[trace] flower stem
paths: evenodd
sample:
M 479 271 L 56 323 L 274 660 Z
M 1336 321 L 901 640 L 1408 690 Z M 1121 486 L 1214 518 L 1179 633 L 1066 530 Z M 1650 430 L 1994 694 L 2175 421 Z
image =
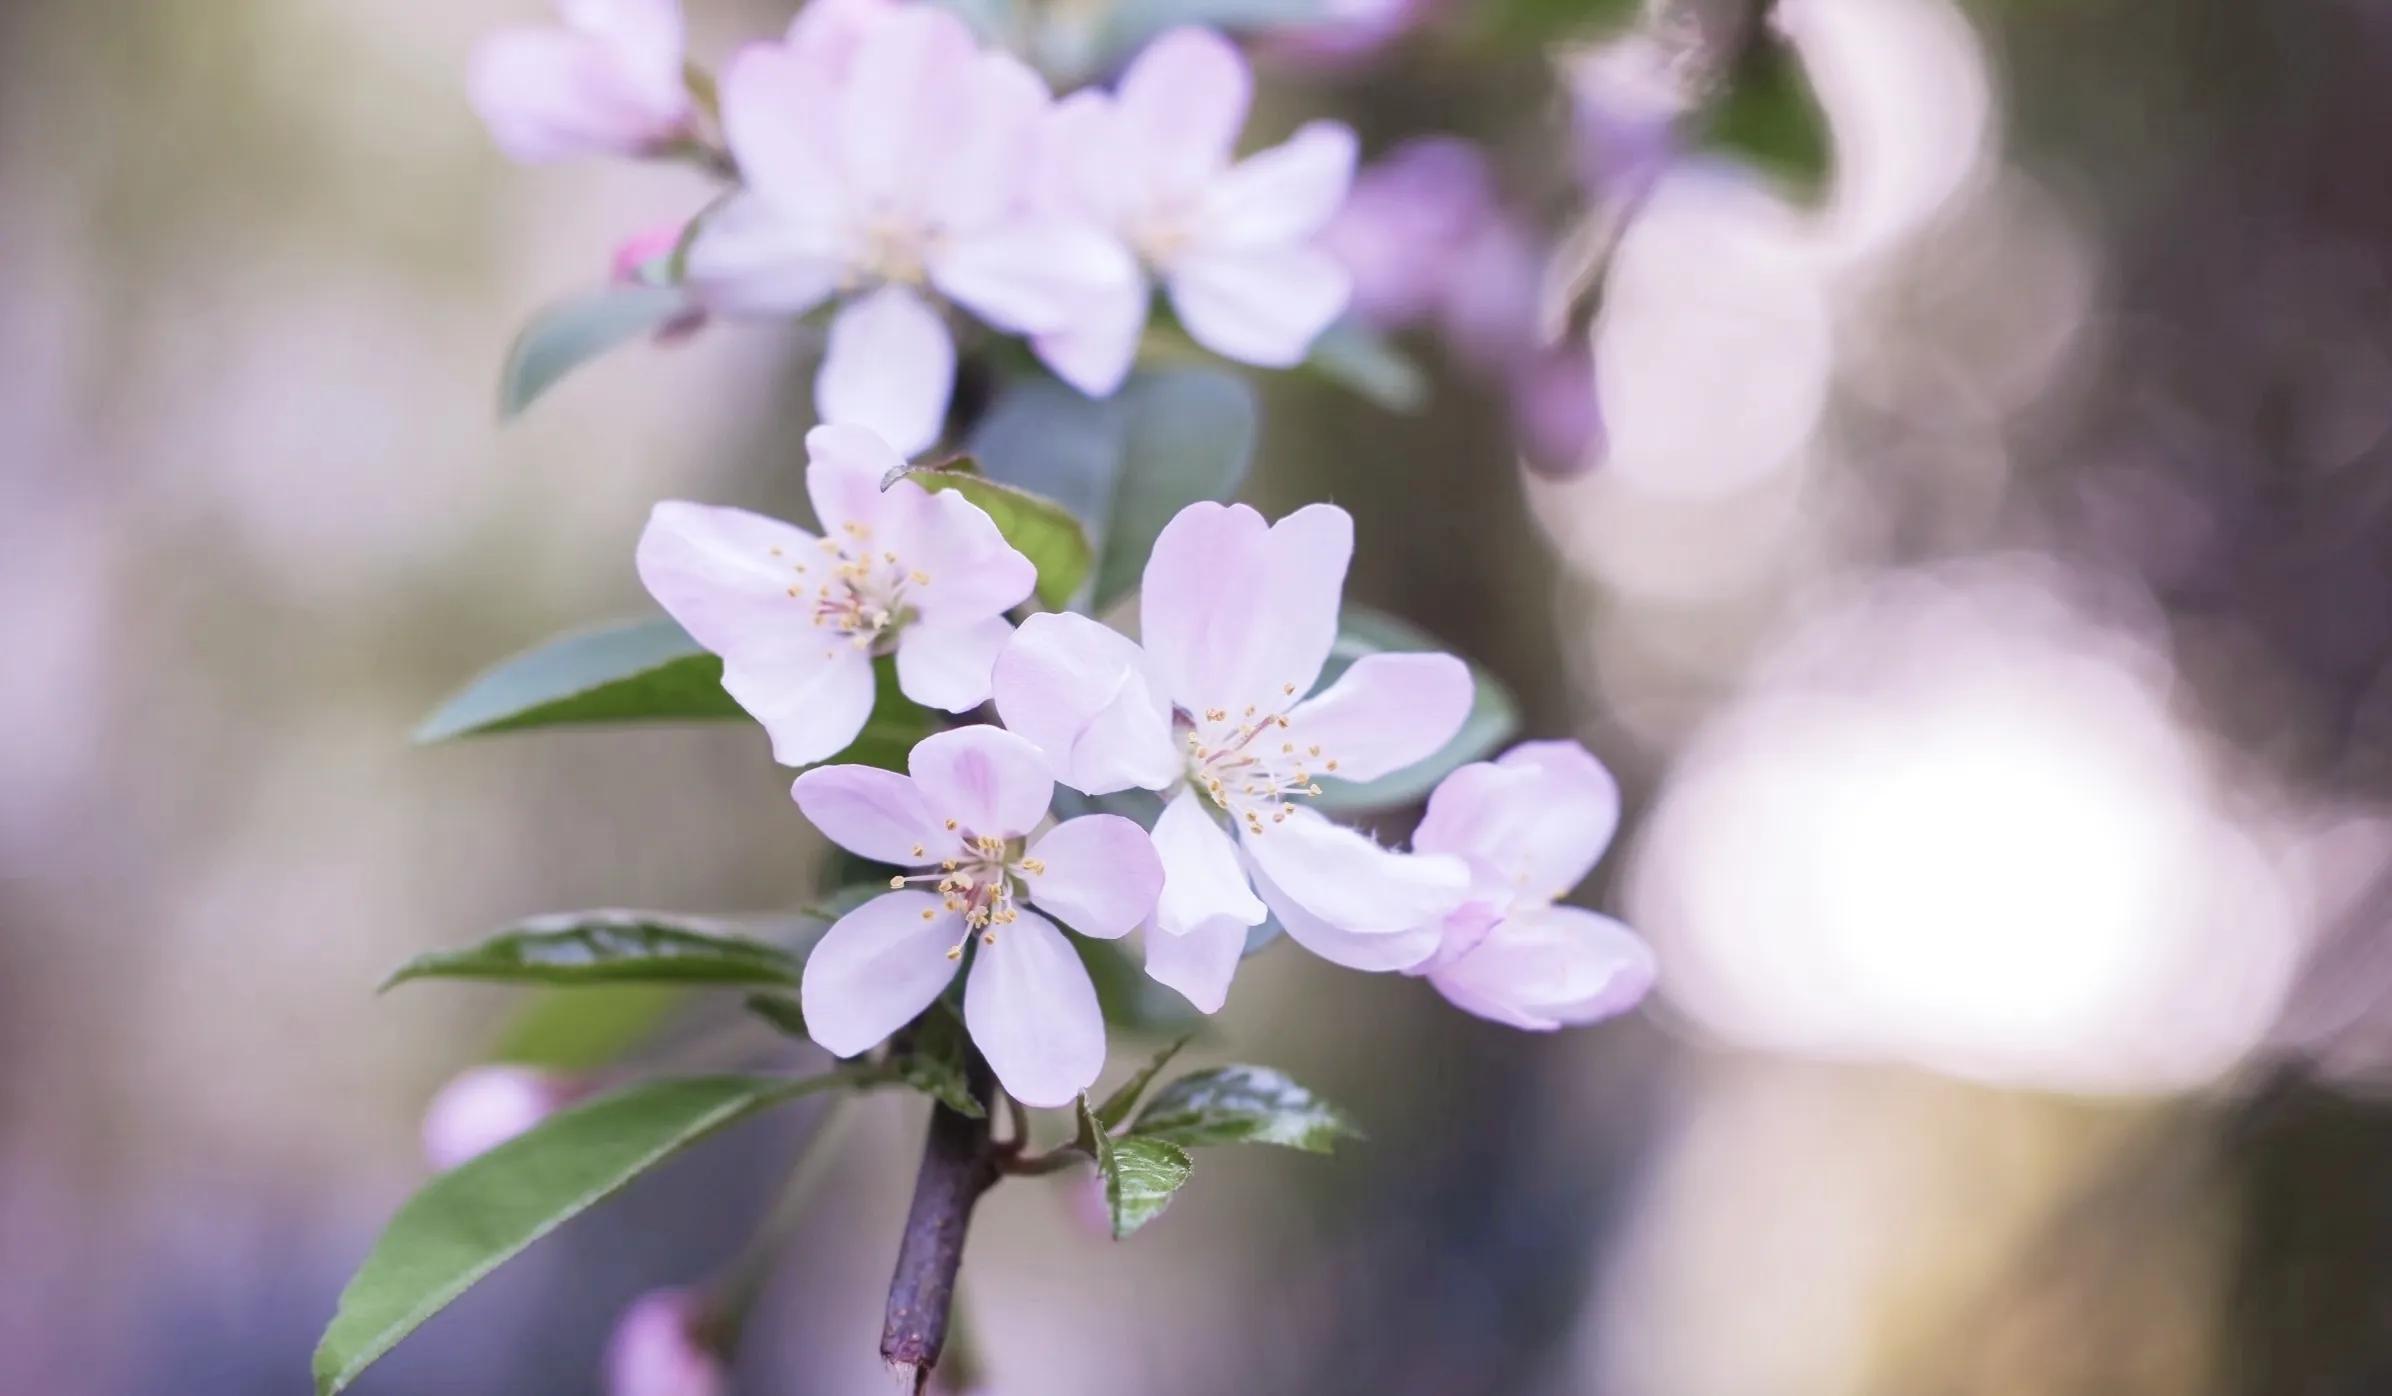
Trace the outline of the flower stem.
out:
M 964 1242 L 973 1208 L 980 1197 L 1001 1178 L 998 1153 L 987 1117 L 973 1119 L 935 1103 L 888 1297 L 880 1351 L 901 1391 L 921 1394 L 947 1340 Z M 993 1074 L 977 1049 L 966 1046 L 966 1087 L 985 1108 L 994 1100 Z

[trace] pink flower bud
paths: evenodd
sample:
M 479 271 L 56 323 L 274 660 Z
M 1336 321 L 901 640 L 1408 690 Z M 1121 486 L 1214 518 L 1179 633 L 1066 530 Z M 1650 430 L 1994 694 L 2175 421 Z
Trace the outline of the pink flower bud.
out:
M 592 154 L 647 155 L 686 136 L 692 108 L 683 75 L 684 33 L 677 0 L 558 0 L 561 26 L 507 29 L 486 37 L 474 52 L 468 76 L 469 96 L 502 150 L 517 161 L 539 163 Z
M 434 1169 L 446 1171 L 526 1131 L 573 1100 L 580 1093 L 575 1084 L 526 1067 L 497 1065 L 468 1068 L 443 1087 L 428 1107 L 421 1127 L 425 1156 Z
M 604 1360 L 604 1382 L 609 1396 L 718 1396 L 727 1389 L 727 1377 L 720 1359 L 700 1342 L 695 1332 L 699 1304 L 687 1291 L 655 1290 L 637 1299 L 621 1316 L 609 1341 Z

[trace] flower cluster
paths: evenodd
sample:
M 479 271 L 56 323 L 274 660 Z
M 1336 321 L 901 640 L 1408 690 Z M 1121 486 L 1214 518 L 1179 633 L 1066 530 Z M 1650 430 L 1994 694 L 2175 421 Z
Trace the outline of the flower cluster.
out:
M 1353 134 L 1337 123 L 1313 122 L 1282 145 L 1233 162 L 1252 84 L 1244 58 L 1217 33 L 1183 28 L 1157 37 L 1109 91 L 1086 89 L 1055 102 L 1041 77 L 1014 56 L 982 46 L 951 11 L 897 0 L 812 0 L 779 42 L 751 44 L 732 59 L 719 82 L 720 152 L 702 142 L 683 74 L 683 27 L 673 0 L 560 0 L 565 29 L 503 32 L 487 41 L 475 64 L 475 100 L 503 149 L 527 161 L 581 154 L 711 153 L 740 183 L 674 240 L 693 309 L 733 316 L 799 316 L 834 305 L 814 394 L 823 421 L 867 426 L 909 456 L 939 439 L 953 390 L 958 318 L 1025 340 L 1054 373 L 1094 397 L 1115 391 L 1137 354 L 1158 279 L 1187 333 L 1217 354 L 1261 366 L 1293 365 L 1347 304 L 1344 268 L 1312 244 L 1343 201 L 1356 156 Z
M 938 1001 L 969 956 L 962 1010 L 970 1034 L 1011 1095 L 1033 1106 L 1063 1105 L 1094 1081 L 1105 1061 L 1104 1028 L 1089 974 L 1055 922 L 1103 940 L 1143 928 L 1148 972 L 1208 1014 L 1221 1008 L 1253 930 L 1273 918 L 1299 946 L 1350 969 L 1421 973 L 1461 1008 L 1527 1029 L 1590 1021 L 1633 1003 L 1653 978 L 1649 953 L 1624 927 L 1554 903 L 1592 866 L 1617 820 L 1617 791 L 1599 764 L 1575 744 L 1529 744 L 1494 763 L 1460 767 L 1436 789 L 1412 851 L 1393 850 L 1309 807 L 1326 782 L 1377 780 L 1428 759 L 1454 738 L 1474 703 L 1469 666 L 1441 653 L 1367 653 L 1328 681 L 1354 533 L 1351 517 L 1331 504 L 1309 505 L 1273 523 L 1245 505 L 1189 504 L 1159 532 L 1144 569 L 1137 640 L 1082 614 L 1039 612 L 1015 629 L 1004 615 L 1031 593 L 1034 567 L 971 502 L 891 477 L 900 458 L 862 428 L 826 425 L 809 434 L 808 483 L 822 535 L 738 510 L 661 504 L 639 546 L 640 573 L 660 602 L 725 663 L 724 687 L 769 730 L 778 759 L 809 766 L 853 742 L 873 706 L 872 661 L 892 655 L 901 691 L 924 704 L 964 713 L 991 699 L 1004 726 L 966 725 L 921 740 L 902 774 L 858 764 L 811 765 L 792 787 L 799 809 L 836 845 L 899 870 L 886 892 L 839 919 L 808 958 L 801 991 L 809 1034 L 840 1057 L 867 1051 Z M 1116 813 L 1049 821 L 1056 783 L 1096 798 L 1138 788 L 1164 798 L 1151 831 Z

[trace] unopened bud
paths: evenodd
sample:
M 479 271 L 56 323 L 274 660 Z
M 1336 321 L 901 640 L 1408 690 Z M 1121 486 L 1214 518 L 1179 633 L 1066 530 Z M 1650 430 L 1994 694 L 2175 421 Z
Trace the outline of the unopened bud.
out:
M 722 1361 L 697 1337 L 698 1307 L 695 1297 L 682 1290 L 656 1290 L 640 1297 L 620 1317 L 606 1349 L 604 1374 L 607 1396 L 721 1396 L 728 1384 Z
M 581 1093 L 576 1083 L 525 1066 L 491 1065 L 471 1068 L 459 1074 L 438 1092 L 427 1109 L 421 1128 L 425 1157 L 435 1170 L 446 1171 L 528 1130 L 575 1099 Z

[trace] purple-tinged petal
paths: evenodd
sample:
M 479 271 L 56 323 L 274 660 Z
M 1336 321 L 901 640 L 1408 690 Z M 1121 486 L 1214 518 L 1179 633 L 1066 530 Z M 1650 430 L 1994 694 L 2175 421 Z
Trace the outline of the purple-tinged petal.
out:
M 905 557 L 912 569 L 905 600 L 927 622 L 957 625 L 999 615 L 1030 597 L 1037 580 L 1036 565 L 1012 546 L 988 514 L 955 490 L 930 491 L 911 481 L 902 481 L 888 489 L 884 498 L 913 511 Z
M 935 206 L 945 168 L 942 157 L 955 145 L 971 113 L 971 77 L 979 50 L 967 27 L 954 14 L 927 4 L 898 6 L 861 31 L 848 81 L 835 92 L 839 159 L 844 178 L 864 202 L 877 210 L 920 216 Z
M 746 186 L 786 218 L 813 230 L 816 241 L 824 244 L 848 213 L 847 191 L 829 145 L 834 114 L 813 69 L 796 53 L 781 45 L 751 44 L 736 53 L 723 72 L 720 98 L 725 139 Z
M 704 1317 L 699 1299 L 684 1290 L 657 1290 L 641 1296 L 618 1318 L 604 1353 L 605 1396 L 720 1396 L 728 1390 L 728 1377 L 719 1358 L 697 1337 Z
M 1249 705 L 1264 713 L 1280 713 L 1311 688 L 1335 639 L 1343 581 L 1352 550 L 1352 518 L 1335 506 L 1315 503 L 1268 526 L 1251 507 L 1200 502 L 1183 509 L 1159 534 L 1145 570 L 1141 605 L 1144 645 L 1172 700 L 1194 714 L 1220 707 L 1235 721 Z
M 1365 321 L 1385 329 L 1404 328 L 1424 320 L 1445 296 L 1453 278 L 1451 258 L 1496 211 L 1496 194 L 1486 155 L 1476 143 L 1458 137 L 1436 136 L 1405 141 L 1360 173 L 1333 222 L 1324 230 L 1321 242 L 1353 276 L 1353 309 Z
M 1105 1063 L 1104 1025 L 1095 991 L 1081 960 L 1060 931 L 1037 913 L 1024 911 L 1012 923 L 992 928 L 977 950 L 965 993 L 964 1012 L 969 1033 L 1008 1093 L 1026 1105 L 1043 1108 L 1063 1106 L 1093 1083 Z
M 1590 873 L 1617 829 L 1620 807 L 1619 786 L 1599 760 L 1575 741 L 1521 743 L 1494 762 L 1467 764 L 1446 777 L 1432 794 L 1413 843 L 1421 851 L 1463 855 L 1494 872 L 1514 902 L 1547 903 L 1564 896 Z
M 627 65 L 623 54 L 597 36 L 559 29 L 506 29 L 485 38 L 474 50 L 467 78 L 469 99 L 508 157 L 531 164 L 590 154 L 641 155 L 671 142 L 682 132 L 688 113 L 686 94 L 654 92 L 641 64 Z
M 1051 103 L 1044 79 L 1019 59 L 997 50 L 980 52 L 962 77 L 960 124 L 943 134 L 929 207 L 931 219 L 953 233 L 985 228 L 1016 213 L 1039 158 L 1042 124 Z
M 1411 970 L 1436 955 L 1443 933 L 1435 923 L 1394 931 L 1357 931 L 1337 926 L 1310 912 L 1257 868 L 1254 875 L 1255 886 L 1288 936 L 1311 953 L 1343 967 L 1368 972 Z
M 1031 205 L 1042 211 L 1085 217 L 1103 227 L 1118 229 L 1138 210 L 1144 194 L 1129 124 L 1110 95 L 1096 89 L 1081 89 L 1053 104 L 1038 130 L 1030 191 Z
M 1116 87 L 1118 108 L 1137 153 L 1148 189 L 1164 197 L 1192 192 L 1226 164 L 1244 124 L 1251 98 L 1252 80 L 1246 60 L 1226 38 L 1208 29 L 1180 28 L 1162 34 L 1145 47 L 1125 72 Z
M 1315 338 L 1342 313 L 1350 299 L 1351 279 L 1342 265 L 1325 251 L 1307 246 L 1251 248 L 1205 246 L 1173 261 L 1167 281 L 1172 303 L 1187 331 L 1198 343 L 1230 359 L 1265 367 L 1292 367 L 1302 361 Z
M 531 1129 L 574 1099 L 578 1091 L 571 1081 L 533 1068 L 502 1064 L 470 1067 L 445 1084 L 427 1107 L 420 1131 L 426 1160 L 435 1171 L 447 1170 Z
M 805 488 L 825 536 L 852 549 L 866 545 L 875 550 L 899 549 L 904 556 L 920 550 L 916 527 L 921 487 L 903 483 L 884 492 L 881 481 L 907 461 L 870 427 L 851 423 L 830 423 L 811 428 L 804 439 L 808 457 Z
M 686 34 L 678 0 L 559 0 L 558 11 L 569 27 L 603 41 L 616 55 L 624 72 L 631 77 L 650 102 L 659 108 L 688 102 L 683 67 Z
M 957 855 L 961 841 L 943 825 L 911 778 L 898 773 L 861 765 L 831 765 L 803 772 L 793 783 L 792 796 L 809 821 L 836 845 L 868 860 L 902 866 L 925 866 Z
M 1146 971 L 1150 977 L 1181 994 L 1193 1006 L 1207 1015 L 1220 1011 L 1244 951 L 1249 928 L 1235 917 L 1223 916 L 1208 919 L 1175 936 L 1150 926 L 1146 935 Z
M 934 893 L 906 890 L 883 894 L 839 919 L 810 953 L 801 978 L 801 1006 L 810 1038 L 837 1057 L 850 1058 L 874 1046 L 926 1009 L 952 979 L 957 965 L 948 954 L 966 934 L 962 916 L 944 910 L 941 898 Z
M 691 240 L 685 266 L 685 282 L 694 298 L 709 311 L 736 316 L 795 316 L 812 309 L 838 289 L 846 274 L 844 263 L 826 230 L 753 193 L 739 193 L 708 214 Z
M 1298 130 L 1288 141 L 1245 158 L 1208 187 L 1198 215 L 1203 242 L 1210 247 L 1272 247 L 1301 241 L 1324 228 L 1342 205 L 1353 179 L 1357 146 L 1353 130 L 1339 122 L 1313 121 Z
M 1217 919 L 1232 920 L 1242 928 L 1261 923 L 1268 911 L 1254 894 L 1232 838 L 1212 820 L 1200 796 L 1184 788 L 1166 807 L 1153 829 L 1152 840 L 1165 872 L 1165 882 L 1153 914 L 1153 930 L 1166 936 L 1187 934 Z
M 1126 934 L 1152 912 L 1165 880 L 1161 861 L 1148 834 L 1131 820 L 1115 815 L 1097 814 L 1068 820 L 1051 829 L 1028 849 L 1027 860 L 1043 867 L 1043 871 L 1024 865 L 1023 877 L 1029 900 L 1073 929 L 1094 938 L 1114 939 Z
M 1134 268 L 1131 276 L 1118 285 L 1074 303 L 1060 327 L 1033 337 L 1032 348 L 1041 361 L 1069 384 L 1091 398 L 1106 398 L 1119 389 L 1133 366 L 1151 308 L 1152 286 Z
M 914 701 L 949 712 L 966 713 L 988 699 L 992 666 L 1012 634 L 1012 625 L 1000 615 L 959 625 L 940 625 L 918 622 L 907 626 L 900 635 L 895 656 L 900 689 Z
M 726 655 L 723 688 L 767 730 L 777 763 L 794 766 L 808 765 L 838 754 L 855 740 L 868 720 L 876 695 L 869 654 L 843 638 L 793 626 L 791 641 L 769 652 Z
M 1478 1016 L 1526 1030 L 1542 1031 L 1594 1022 L 1634 1007 L 1652 986 L 1658 970 L 1650 948 L 1627 927 L 1613 919 L 1576 908 L 1556 907 L 1522 912 L 1499 923 L 1472 950 L 1428 974 L 1431 982 L 1450 1002 Z
M 1451 655 L 1431 653 L 1391 653 L 1363 656 L 1324 692 L 1303 702 L 1289 713 L 1290 726 L 1283 735 L 1301 751 L 1318 749 L 1309 768 L 1313 775 L 1356 781 L 1374 780 L 1412 765 L 1436 753 L 1461 727 L 1472 707 L 1474 683 L 1467 665 Z
M 1144 285 L 1134 259 L 1117 239 L 1085 222 L 1055 218 L 1020 219 L 950 239 L 933 257 L 929 269 L 932 281 L 945 294 L 997 328 L 1016 333 L 1048 333 L 1068 330 L 1092 314 L 1114 313 L 1126 289 Z
M 856 51 L 870 27 L 898 8 L 902 0 L 806 0 L 786 30 L 786 44 L 814 72 L 816 82 L 828 89 L 843 88 L 852 70 Z
M 1006 727 L 1040 748 L 1063 783 L 1093 796 L 1135 787 L 1161 789 L 1182 774 L 1184 759 L 1171 737 L 1171 712 L 1138 644 L 1088 617 L 1069 613 L 1041 613 L 1025 620 L 997 660 L 991 681 L 997 710 Z
M 1257 835 L 1249 830 L 1240 839 L 1249 866 L 1310 915 L 1335 928 L 1356 932 L 1399 932 L 1434 924 L 1462 904 L 1469 891 L 1469 872 L 1463 860 L 1447 855 L 1408 854 L 1383 848 L 1360 832 L 1335 824 L 1310 809 L 1299 808 Z
M 831 323 L 815 387 L 815 406 L 823 422 L 860 425 L 872 429 L 901 455 L 910 456 L 930 446 L 940 434 L 953 384 L 956 349 L 939 315 L 912 290 L 890 284 L 845 305 Z
M 1026 835 L 1047 813 L 1054 786 L 1045 759 L 1029 741 L 995 726 L 973 725 L 935 734 L 916 744 L 909 757 L 909 770 L 932 816 L 941 821 L 955 820 L 964 835 L 1010 838 Z
M 719 655 L 783 648 L 785 636 L 811 641 L 812 592 L 820 567 L 816 536 L 790 524 L 742 509 L 667 500 L 656 505 L 636 547 L 636 568 L 648 592 L 702 645 Z

